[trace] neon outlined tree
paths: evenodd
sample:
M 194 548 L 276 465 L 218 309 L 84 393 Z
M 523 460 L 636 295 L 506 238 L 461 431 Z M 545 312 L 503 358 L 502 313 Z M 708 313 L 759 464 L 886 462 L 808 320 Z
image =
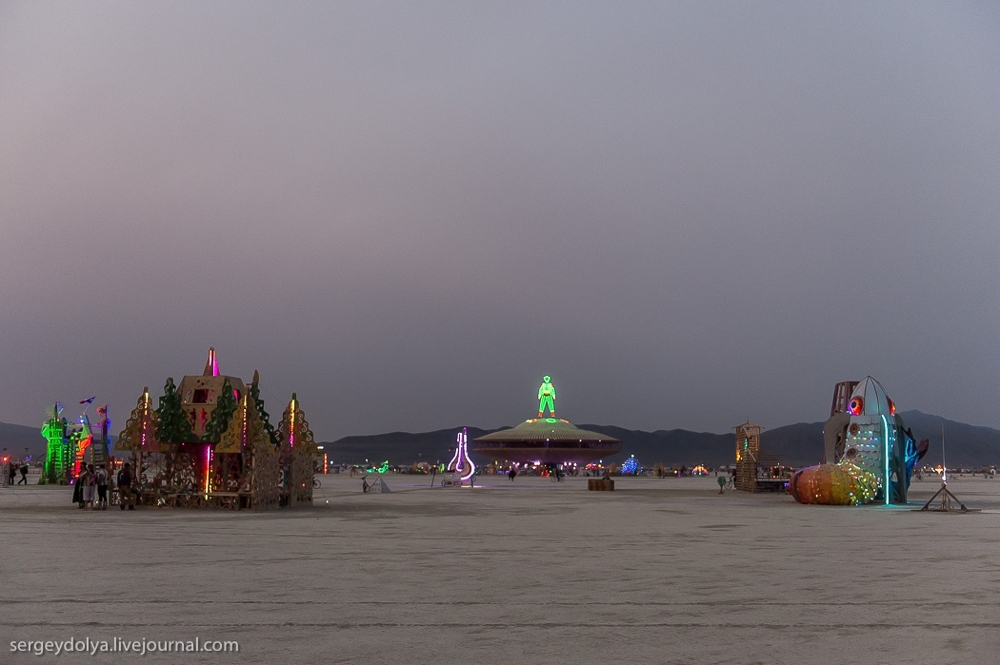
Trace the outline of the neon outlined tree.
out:
M 264 400 L 260 397 L 259 382 L 259 375 L 257 370 L 255 370 L 252 382 L 249 390 L 249 394 L 253 399 L 256 406 L 256 410 L 262 423 L 265 432 L 267 432 L 272 444 L 277 445 L 279 441 L 277 432 L 273 426 L 269 423 L 269 415 L 264 407 Z
M 226 379 L 223 384 L 220 394 L 217 398 L 215 407 L 205 428 L 205 433 L 201 441 L 208 442 L 218 442 L 228 426 L 238 406 L 231 383 Z
M 156 412 L 159 423 L 159 434 L 160 440 L 166 443 L 177 443 L 192 442 L 197 440 L 190 422 L 181 405 L 181 397 L 176 391 L 176 387 L 172 377 L 168 377 L 164 389 L 164 394 L 159 399 L 159 405 Z

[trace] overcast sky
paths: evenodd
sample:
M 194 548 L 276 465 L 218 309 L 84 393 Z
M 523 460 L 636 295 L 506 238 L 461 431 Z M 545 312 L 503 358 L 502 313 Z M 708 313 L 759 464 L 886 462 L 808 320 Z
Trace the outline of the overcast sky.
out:
M 748 418 L 767 427 L 826 419 L 835 382 L 876 376 L 899 407 L 1000 428 L 1000 6 L 992 2 L 366 2 L 0 2 L 0 421 L 38 426 L 48 403 L 99 396 L 120 429 L 146 384 L 158 397 L 166 377 L 201 373 L 209 345 L 217 348 L 222 372 L 249 379 L 256 368 L 274 422 L 295 390 L 318 439 L 401 430 L 512 425 L 534 414 L 541 376 L 553 376 L 558 415 L 580 423 L 723 432 Z

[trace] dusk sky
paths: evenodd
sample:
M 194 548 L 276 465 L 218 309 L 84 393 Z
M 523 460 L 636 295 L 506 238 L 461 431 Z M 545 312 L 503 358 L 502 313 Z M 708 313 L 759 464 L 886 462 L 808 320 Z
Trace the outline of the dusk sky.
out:
M 48 403 L 63 401 L 72 416 L 86 396 L 109 403 L 117 434 L 145 385 L 158 397 L 166 377 L 200 373 L 213 345 L 223 372 L 249 379 L 256 367 L 273 422 L 295 390 L 318 439 L 383 432 L 511 425 L 534 415 L 541 376 L 552 375 L 558 415 L 579 423 L 723 432 L 748 418 L 767 427 L 826 419 L 835 382 L 873 375 L 900 407 L 1000 428 L 1000 5 L 994 2 L 24 2 L 0 3 L 0 421 L 38 426 Z

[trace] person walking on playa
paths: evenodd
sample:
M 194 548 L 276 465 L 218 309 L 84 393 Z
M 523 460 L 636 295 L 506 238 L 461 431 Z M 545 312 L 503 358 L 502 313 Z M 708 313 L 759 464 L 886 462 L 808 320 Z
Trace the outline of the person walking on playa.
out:
M 22 484 L 27 485 L 27 475 L 29 470 L 29 466 L 26 461 L 20 468 L 21 478 L 17 484 L 20 485 Z
M 120 500 L 120 509 L 124 511 L 127 505 L 129 510 L 134 510 L 135 506 L 135 495 L 132 486 L 133 480 L 130 463 L 126 462 L 117 477 L 117 484 Z

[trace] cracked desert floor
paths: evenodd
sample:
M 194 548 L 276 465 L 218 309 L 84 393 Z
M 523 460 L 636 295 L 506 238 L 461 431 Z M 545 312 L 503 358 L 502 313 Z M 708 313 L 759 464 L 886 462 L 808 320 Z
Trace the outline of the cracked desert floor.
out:
M 586 479 L 480 478 L 477 488 L 429 488 L 430 477 L 386 475 L 390 494 L 362 494 L 360 478 L 324 475 L 312 509 L 266 513 L 156 509 L 83 511 L 70 504 L 70 489 L 33 486 L 0 489 L 1 542 L 0 663 L 142 662 L 147 663 L 599 663 L 996 663 L 1000 642 L 1000 479 L 953 478 L 948 486 L 976 513 L 932 514 L 913 511 L 940 487 L 937 479 L 913 482 L 910 508 L 799 506 L 787 495 L 719 492 L 714 478 L 618 478 L 615 492 L 587 492 Z M 34 640 L 194 640 L 237 640 L 240 653 L 36 655 L 11 651 L 11 642 Z

